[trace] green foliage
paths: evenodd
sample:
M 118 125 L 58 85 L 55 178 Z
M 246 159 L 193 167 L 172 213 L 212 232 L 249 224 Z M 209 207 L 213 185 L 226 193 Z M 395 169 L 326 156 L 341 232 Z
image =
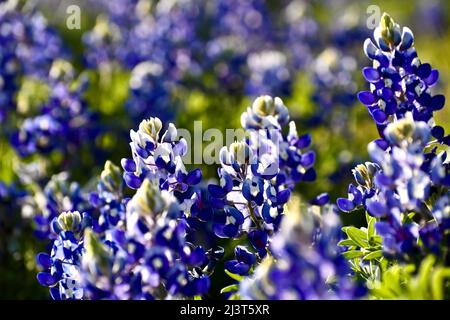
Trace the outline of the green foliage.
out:
M 435 264 L 436 260 L 434 256 L 429 256 L 422 261 L 417 273 L 415 265 L 393 265 L 382 273 L 381 280 L 374 283 L 371 292 L 371 297 L 377 299 L 403 299 L 416 300 L 431 299 L 435 300 L 448 299 L 450 292 L 450 268 Z
M 367 227 L 358 228 L 351 226 L 343 227 L 342 229 L 348 237 L 337 244 L 347 248 L 343 255 L 349 262 L 353 270 L 357 276 L 366 280 L 367 281 L 376 281 L 379 277 L 380 273 L 385 267 L 388 262 L 383 258 L 382 247 L 382 240 L 381 236 L 377 235 L 375 229 L 376 218 L 369 216 L 366 212 L 366 219 Z
M 14 179 L 13 164 L 17 162 L 17 155 L 13 149 L 8 142 L 3 139 L 0 139 L 0 154 L 2 155 L 0 158 L 0 181 L 10 184 Z
M 229 292 L 234 292 L 238 290 L 239 289 L 239 285 L 238 284 L 235 284 L 227 286 L 223 288 L 222 288 L 220 292 L 221 294 Z
M 130 77 L 130 73 L 115 65 L 109 64 L 105 64 L 97 71 L 92 70 L 86 71 L 90 81 L 89 89 L 86 96 L 89 103 L 92 106 L 103 115 L 111 116 L 120 114 L 124 112 L 124 104 L 128 96 L 128 82 Z

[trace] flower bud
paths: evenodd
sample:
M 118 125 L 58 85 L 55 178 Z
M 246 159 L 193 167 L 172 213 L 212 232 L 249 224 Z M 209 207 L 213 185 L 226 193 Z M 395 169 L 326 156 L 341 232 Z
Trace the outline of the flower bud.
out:
M 108 160 L 105 164 L 104 169 L 101 174 L 101 180 L 102 186 L 106 188 L 108 191 L 112 192 L 116 192 L 121 190 L 122 186 L 122 174 L 119 168 L 112 163 L 112 162 Z
M 142 133 L 149 135 L 153 140 L 153 141 L 157 141 L 159 133 L 162 128 L 162 123 L 160 119 L 156 117 L 151 117 L 150 119 L 144 120 L 139 124 L 139 131 Z
M 82 218 L 81 214 L 77 211 L 68 211 L 66 212 L 62 212 L 58 217 L 53 220 L 52 224 L 52 228 L 55 233 L 59 233 L 63 231 L 71 231 L 75 233 L 79 232 L 81 230 L 82 224 Z
M 364 163 L 366 164 L 361 164 L 357 165 L 353 170 L 352 168 L 352 173 L 356 181 L 359 185 L 364 186 L 370 188 L 372 187 L 373 179 L 375 174 L 378 170 L 379 168 L 377 164 L 369 162 Z
M 232 162 L 236 162 L 240 164 L 249 164 L 252 157 L 252 152 L 250 148 L 246 142 L 242 141 L 243 142 L 235 142 L 230 145 L 229 149 L 230 157 Z

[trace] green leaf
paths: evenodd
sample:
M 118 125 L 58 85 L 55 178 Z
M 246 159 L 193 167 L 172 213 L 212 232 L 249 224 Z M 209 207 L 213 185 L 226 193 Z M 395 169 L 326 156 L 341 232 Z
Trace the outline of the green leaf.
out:
M 382 245 L 383 240 L 381 236 L 377 235 L 376 235 L 371 238 L 374 243 L 380 245 Z
M 376 250 L 378 251 L 374 251 L 368 254 L 363 257 L 363 260 L 371 260 L 381 258 L 383 256 L 382 251 L 383 250 Z
M 367 240 L 370 241 L 370 240 L 374 235 L 375 237 L 375 225 L 376 219 L 374 217 L 370 217 L 368 222 L 367 235 Z
M 445 298 L 444 291 L 445 284 L 445 279 L 450 279 L 450 268 L 445 268 L 439 267 L 434 273 L 432 277 L 432 281 L 431 286 L 432 291 L 433 299 L 439 300 L 443 300 Z
M 364 253 L 358 250 L 349 250 L 351 251 L 344 252 L 343 255 L 346 259 L 353 259 L 358 258 L 364 255 Z
M 368 248 L 367 233 L 357 228 L 353 227 L 347 227 L 345 231 L 350 239 L 351 239 L 359 246 L 363 248 Z
M 220 293 L 225 293 L 235 291 L 237 291 L 239 288 L 238 284 L 232 284 L 234 285 L 230 285 L 225 287 L 221 289 Z
M 425 292 L 426 292 L 430 283 L 431 276 L 433 269 L 434 264 L 436 260 L 434 256 L 430 255 L 423 260 L 420 267 L 418 276 L 417 277 L 417 281 L 418 291 Z
M 194 296 L 194 300 L 202 300 L 202 296 L 199 295 L 195 295 L 197 296 Z
M 344 239 L 346 240 L 342 240 L 337 244 L 340 246 L 357 246 L 357 245 L 353 240 L 349 239 Z
M 245 277 L 235 274 L 234 274 L 225 269 L 225 273 L 230 277 L 235 280 L 240 282 Z

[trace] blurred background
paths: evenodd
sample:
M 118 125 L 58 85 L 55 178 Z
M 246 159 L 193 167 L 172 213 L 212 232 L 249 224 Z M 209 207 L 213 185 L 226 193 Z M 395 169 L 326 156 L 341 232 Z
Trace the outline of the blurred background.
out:
M 194 121 L 202 121 L 203 132 L 209 128 L 239 128 L 241 114 L 256 96 L 264 94 L 281 97 L 288 108 L 300 134 L 311 133 L 317 157 L 315 168 L 318 174 L 316 183 L 298 186 L 298 198 L 308 200 L 319 193 L 329 192 L 333 203 L 337 197 L 346 196 L 348 183 L 352 180 L 351 170 L 356 164 L 368 160 L 366 145 L 377 136 L 376 128 L 365 107 L 356 100 L 356 93 L 367 88 L 360 70 L 371 63 L 362 50 L 364 40 L 374 32 L 368 26 L 376 13 L 388 12 L 400 26 L 409 26 L 415 35 L 415 45 L 420 58 L 440 71 L 439 85 L 433 90 L 450 96 L 450 61 L 449 4 L 446 0 L 408 1 L 285 0 L 281 1 L 247 0 L 98 0 L 74 1 L 43 0 L 39 1 L 0 1 L 0 298 L 21 299 L 48 299 L 48 291 L 36 282 L 35 255 L 49 244 L 42 240 L 49 233 L 44 224 L 60 210 L 78 206 L 78 198 L 86 190 L 92 190 L 107 158 L 118 164 L 121 158 L 129 156 L 129 130 L 137 127 L 142 119 L 153 116 L 175 123 L 177 127 L 192 130 Z M 438 123 L 450 131 L 450 111 L 446 107 L 436 115 Z M 216 178 L 216 167 L 200 165 L 206 180 Z M 354 216 L 343 216 L 344 221 L 359 224 Z M 213 287 L 212 297 L 218 294 Z

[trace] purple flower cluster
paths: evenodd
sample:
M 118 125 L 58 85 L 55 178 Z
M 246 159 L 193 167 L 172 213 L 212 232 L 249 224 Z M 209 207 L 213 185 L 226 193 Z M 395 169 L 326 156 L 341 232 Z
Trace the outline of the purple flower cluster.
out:
M 58 59 L 65 59 L 67 55 L 63 48 L 61 40 L 53 29 L 47 25 L 45 18 L 38 12 L 31 10 L 25 12 L 25 9 L 21 9 L 17 3 L 11 2 L 3 2 L 0 6 L 0 41 L 2 44 L 0 55 L 0 123 L 5 124 L 9 112 L 15 109 L 17 92 L 20 86 L 20 81 L 22 76 L 27 76 L 45 80 L 53 62 Z
M 432 117 L 434 112 L 443 108 L 446 98 L 442 95 L 432 95 L 430 88 L 438 82 L 439 72 L 432 68 L 430 64 L 421 62 L 413 45 L 414 38 L 412 31 L 406 26 L 402 30 L 388 15 L 384 14 L 380 22 L 380 26 L 375 29 L 374 34 L 375 43 L 368 39 L 364 42 L 364 52 L 373 62 L 373 67 L 367 67 L 363 69 L 363 75 L 370 84 L 370 91 L 363 91 L 358 94 L 359 100 L 366 106 L 382 134 L 387 124 L 398 119 L 405 117 L 406 113 L 411 112 L 414 120 L 428 122 Z
M 424 152 L 425 148 L 429 146 L 431 135 L 429 126 L 423 122 L 415 122 L 409 118 L 404 118 L 386 126 L 384 133 L 385 139 L 391 145 L 387 151 L 379 147 L 376 142 L 369 143 L 369 151 L 375 163 L 368 163 L 359 166 L 353 171 L 358 185 L 350 185 L 348 199 L 338 199 L 338 205 L 341 210 L 348 212 L 360 207 L 364 207 L 370 215 L 379 219 L 375 226 L 377 231 L 383 238 L 383 251 L 387 256 L 400 257 L 407 260 L 422 252 L 440 253 L 440 244 L 445 242 L 445 235 L 449 227 L 450 217 L 446 211 L 441 209 L 442 205 L 438 205 L 439 209 L 434 209 L 434 203 L 440 203 L 445 204 L 448 199 L 448 189 L 450 185 L 450 170 L 446 160 L 446 152 L 436 153 L 436 148 L 429 152 Z M 441 211 L 438 215 L 433 214 L 435 210 Z
M 176 129 L 171 123 L 165 133 L 159 138 L 162 122 L 155 117 L 142 122 L 138 132 L 131 131 L 133 159 L 123 159 L 122 164 L 126 171 L 122 176 L 121 170 L 108 161 L 101 175 L 96 192 L 91 193 L 88 202 L 90 206 L 82 215 L 76 211 L 65 212 L 53 219 L 51 225 L 54 234 L 53 249 L 50 255 L 43 253 L 38 256 L 38 261 L 44 270 L 37 276 L 41 285 L 49 286 L 53 299 L 171 299 L 181 297 L 192 297 L 205 294 L 208 290 L 210 281 L 209 276 L 213 270 L 215 263 L 223 254 L 223 249 L 217 248 L 208 250 L 187 240 L 195 230 L 191 226 L 193 217 L 188 221 L 193 200 L 179 201 L 174 194 L 186 192 L 188 187 L 201 181 L 201 173 L 198 169 L 187 173 L 181 158 L 186 150 L 186 141 L 176 141 L 177 135 Z M 125 196 L 123 190 L 125 183 L 138 190 L 130 200 Z
M 70 211 L 90 212 L 91 208 L 86 196 L 77 182 L 68 182 L 68 174 L 63 172 L 52 177 L 42 189 L 37 186 L 33 186 L 34 194 L 25 198 L 25 202 L 22 208 L 22 215 L 26 217 L 32 217 L 34 222 L 34 235 L 41 240 L 54 240 L 54 234 L 51 229 L 51 224 L 53 220 L 59 216 L 61 212 L 72 212 Z
M 249 138 L 231 144 L 229 148 L 223 147 L 220 152 L 219 184 L 209 184 L 210 203 L 214 211 L 214 231 L 217 236 L 223 238 L 240 238 L 246 236 L 257 253 L 258 259 L 263 258 L 267 253 L 268 238 L 277 231 L 282 220 L 285 205 L 288 201 L 294 188 L 297 183 L 314 181 L 316 175 L 313 167 L 315 156 L 314 151 L 306 151 L 312 141 L 309 135 L 298 137 L 294 122 L 289 123 L 289 134 L 285 137 L 282 132 L 282 127 L 288 124 L 289 116 L 287 109 L 280 98 L 273 98 L 269 96 L 261 96 L 254 101 L 241 118 L 242 126 L 249 131 Z M 237 247 L 236 252 L 236 260 L 228 263 L 229 271 L 241 274 L 244 270 L 248 271 L 255 260 L 254 255 L 244 247 Z M 328 201 L 325 196 L 323 200 Z
M 48 98 L 48 102 L 41 106 L 38 116 L 26 118 L 20 126 L 18 130 L 12 134 L 11 143 L 21 157 L 26 157 L 38 153 L 43 154 L 47 154 L 58 149 L 64 155 L 74 151 L 80 146 L 94 138 L 96 134 L 93 125 L 94 115 L 88 110 L 86 102 L 83 96 L 87 87 L 85 83 L 81 83 L 77 89 L 70 89 L 72 81 L 63 81 L 51 79 L 50 86 L 50 93 Z
M 90 217 L 77 211 L 68 211 L 60 214 L 51 224 L 52 230 L 56 236 L 50 255 L 46 253 L 40 253 L 37 257 L 37 262 L 44 271 L 38 273 L 37 277 L 40 284 L 50 287 L 50 291 L 52 298 L 56 300 L 75 299 L 82 299 L 84 292 L 81 282 L 80 273 L 80 259 L 84 252 L 83 240 L 82 235 L 85 228 L 90 224 Z
M 128 186 L 133 189 L 139 188 L 143 181 L 147 178 L 159 184 L 160 189 L 163 190 L 185 192 L 190 186 L 198 184 L 201 180 L 202 176 L 200 169 L 195 169 L 191 171 L 187 171 L 183 162 L 182 158 L 187 152 L 187 141 L 183 138 L 179 139 L 176 127 L 171 122 L 166 130 L 161 136 L 162 123 L 159 118 L 151 118 L 141 122 L 138 131 L 131 130 L 130 134 L 131 140 L 132 159 L 122 159 L 122 166 L 125 171 L 124 178 Z
M 433 112 L 443 107 L 445 100 L 443 95 L 432 95 L 430 88 L 438 80 L 438 70 L 432 70 L 429 64 L 421 64 L 413 45 L 412 31 L 405 27 L 402 34 L 399 27 L 386 13 L 374 34 L 377 43 L 377 47 L 368 39 L 365 43 L 365 53 L 374 60 L 374 68 L 364 68 L 363 74 L 371 84 L 371 91 L 364 91 L 359 94 L 360 100 L 367 106 L 375 121 L 382 137 L 370 143 L 368 149 L 373 161 L 356 167 L 353 172 L 357 185 L 349 185 L 348 198 L 339 198 L 337 204 L 342 211 L 349 212 L 362 207 L 372 216 L 376 218 L 375 229 L 383 240 L 383 252 L 385 256 L 413 262 L 430 252 L 437 255 L 446 254 L 444 248 L 448 246 L 449 212 L 448 203 L 450 180 L 450 171 L 446 151 L 440 151 L 442 146 L 448 145 L 448 139 L 442 127 L 435 125 Z
M 340 220 L 335 207 L 331 205 L 320 207 L 313 206 L 306 209 L 304 214 L 297 214 L 291 213 L 287 214 L 281 225 L 280 232 L 273 238 L 270 246 L 271 256 L 266 258 L 255 270 L 253 276 L 247 277 L 241 282 L 239 292 L 242 299 L 259 299 L 292 300 L 305 299 L 309 300 L 326 299 L 354 299 L 364 296 L 366 289 L 352 281 L 350 268 L 339 251 L 337 244 L 341 235 L 341 227 Z
M 209 277 L 202 272 L 202 267 L 207 266 L 207 252 L 200 246 L 196 247 L 186 242 L 185 238 L 187 226 L 182 216 L 177 200 L 166 190 L 160 191 L 158 185 L 154 185 L 150 180 L 145 180 L 134 196 L 128 203 L 124 219 L 120 221 L 117 225 L 106 230 L 102 238 L 90 230 L 85 235 L 85 244 L 86 252 L 81 261 L 81 274 L 85 291 L 85 297 L 92 299 L 106 298 L 111 299 L 168 299 L 175 298 L 180 295 L 192 297 L 205 294 L 209 287 Z

